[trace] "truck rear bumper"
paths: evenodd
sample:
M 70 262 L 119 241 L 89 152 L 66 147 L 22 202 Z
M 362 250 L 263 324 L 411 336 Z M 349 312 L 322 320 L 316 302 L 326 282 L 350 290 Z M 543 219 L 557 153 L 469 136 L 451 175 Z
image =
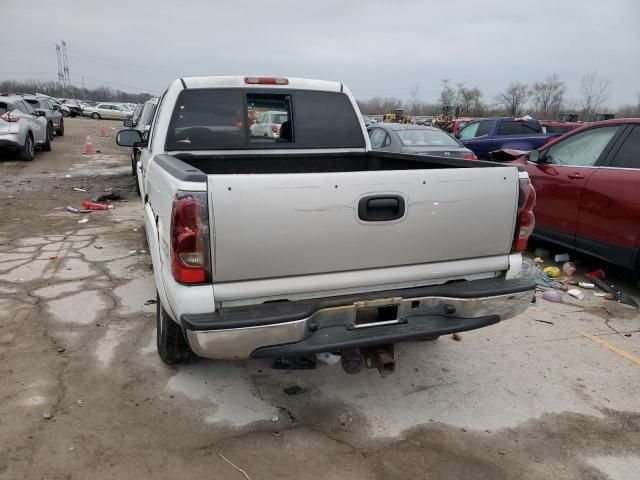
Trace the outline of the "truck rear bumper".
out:
M 183 315 L 180 319 L 190 346 L 197 355 L 207 358 L 222 359 L 267 358 L 328 352 L 408 341 L 475 329 L 494 324 L 522 313 L 529 305 L 535 291 L 535 284 L 527 279 L 489 279 L 474 281 L 467 281 L 438 286 L 379 292 L 294 302 L 268 303 L 254 306 L 229 308 L 209 314 Z

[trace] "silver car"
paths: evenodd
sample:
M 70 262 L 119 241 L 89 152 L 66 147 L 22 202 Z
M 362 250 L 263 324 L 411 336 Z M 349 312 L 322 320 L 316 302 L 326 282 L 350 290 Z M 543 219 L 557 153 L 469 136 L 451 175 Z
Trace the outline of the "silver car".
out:
M 122 106 L 110 103 L 99 103 L 94 107 L 85 107 L 83 111 L 83 116 L 89 116 L 95 119 L 118 119 L 123 120 L 133 114 L 133 111 L 129 110 L 125 110 Z
M 141 132 L 145 138 L 148 134 L 159 100 L 158 98 L 151 98 L 140 106 L 140 110 L 136 109 L 132 118 L 126 119 L 123 123 L 124 127 L 136 129 Z M 137 176 L 137 164 L 140 153 L 140 148 L 133 146 L 131 154 L 132 175 Z M 138 186 L 136 180 L 136 187 Z
M 400 153 L 419 154 L 471 160 L 476 158 L 472 151 L 467 148 L 455 138 L 440 129 L 434 127 L 393 123 L 376 123 L 370 127 L 369 135 L 372 149 L 393 153 Z
M 53 141 L 53 136 L 54 132 L 58 136 L 64 136 L 64 125 L 63 116 L 59 104 L 48 97 L 36 95 L 24 95 L 23 98 L 27 103 L 31 104 L 36 111 L 45 113 L 45 117 L 48 121 L 47 130 L 50 137 Z
M 4 149 L 17 150 L 21 159 L 29 161 L 35 157 L 35 148 L 40 147 L 45 151 L 51 151 L 51 140 L 47 133 L 48 121 L 45 117 L 44 112 L 39 113 L 20 96 L 14 95 L 0 96 L 0 148 Z

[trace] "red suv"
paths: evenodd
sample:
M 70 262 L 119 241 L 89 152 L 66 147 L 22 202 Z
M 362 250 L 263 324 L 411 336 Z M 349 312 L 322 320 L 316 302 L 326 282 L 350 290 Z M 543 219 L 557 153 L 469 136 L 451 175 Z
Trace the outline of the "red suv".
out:
M 521 157 L 514 161 L 525 165 L 537 194 L 535 209 L 536 222 L 534 236 L 592 255 L 632 270 L 640 279 L 640 119 L 617 119 L 587 124 L 564 135 L 552 143 Z

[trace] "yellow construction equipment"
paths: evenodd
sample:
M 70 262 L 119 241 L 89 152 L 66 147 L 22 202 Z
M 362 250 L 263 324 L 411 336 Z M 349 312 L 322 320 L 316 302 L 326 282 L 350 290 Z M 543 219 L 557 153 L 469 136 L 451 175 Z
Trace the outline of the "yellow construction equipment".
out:
M 439 128 L 443 128 L 446 126 L 456 118 L 460 116 L 460 106 L 455 106 L 447 105 L 443 107 L 441 113 L 435 118 L 433 125 Z
M 411 116 L 404 114 L 404 109 L 396 109 L 391 112 L 384 114 L 383 122 L 388 123 L 397 123 L 408 124 L 412 123 Z

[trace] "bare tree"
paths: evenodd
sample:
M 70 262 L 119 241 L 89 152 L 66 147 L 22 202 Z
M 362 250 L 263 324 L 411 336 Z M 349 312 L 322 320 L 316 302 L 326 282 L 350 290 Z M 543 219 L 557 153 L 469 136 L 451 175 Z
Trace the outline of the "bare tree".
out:
M 599 108 L 603 106 L 604 102 L 608 99 L 608 89 L 611 81 L 605 77 L 598 77 L 597 70 L 583 75 L 581 82 L 580 98 L 583 120 L 591 120 Z
M 561 108 L 563 103 L 563 98 L 567 88 L 565 82 L 561 81 L 556 73 L 541 81 L 534 83 L 531 90 L 536 111 L 541 115 L 545 117 L 551 115 L 557 115 Z
M 519 116 L 531 94 L 529 86 L 525 83 L 521 82 L 511 82 L 505 90 L 498 95 L 497 99 L 499 104 L 503 106 L 511 116 Z
M 440 97 L 439 102 L 441 106 L 452 105 L 456 105 L 458 100 L 457 90 L 450 85 L 450 79 L 442 79 L 442 89 L 440 93 Z
M 462 111 L 466 114 L 481 115 L 484 109 L 484 105 L 482 103 L 482 93 L 480 89 L 476 87 L 472 88 L 467 88 L 461 85 L 458 89 L 458 96 L 460 100 L 460 104 Z

